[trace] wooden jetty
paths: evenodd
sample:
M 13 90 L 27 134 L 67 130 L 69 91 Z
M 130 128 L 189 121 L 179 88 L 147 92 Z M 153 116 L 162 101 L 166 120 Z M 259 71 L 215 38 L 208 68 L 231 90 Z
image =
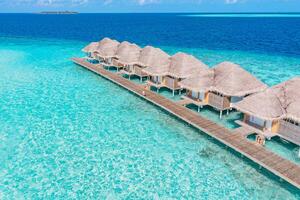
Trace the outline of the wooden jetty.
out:
M 72 61 L 77 64 L 107 79 L 137 95 L 163 109 L 210 136 L 251 160 L 297 188 L 300 189 L 300 166 L 270 151 L 263 147 L 248 140 L 240 133 L 228 129 L 212 121 L 201 116 L 195 112 L 152 91 L 148 90 L 145 86 L 137 84 L 115 73 L 105 70 L 102 65 L 98 64 L 97 65 L 87 62 L 81 58 L 73 58 Z

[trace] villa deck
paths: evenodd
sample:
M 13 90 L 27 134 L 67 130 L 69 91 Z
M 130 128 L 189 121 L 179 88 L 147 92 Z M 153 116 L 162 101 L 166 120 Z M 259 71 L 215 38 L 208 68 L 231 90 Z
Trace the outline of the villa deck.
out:
M 182 106 L 185 106 L 193 103 L 193 101 L 188 99 L 182 99 L 182 100 L 175 102 L 178 104 Z
M 242 121 L 238 120 L 234 121 L 239 125 L 245 129 L 251 130 L 253 134 L 254 133 L 258 133 L 262 135 L 268 139 L 270 140 L 272 138 L 278 135 L 275 133 L 270 132 L 272 131 L 264 131 L 260 130 L 257 128 L 255 128 Z
M 100 65 L 95 65 L 87 62 L 80 58 L 72 58 L 73 62 L 111 81 L 124 88 L 165 110 L 191 125 L 229 147 L 240 153 L 254 162 L 268 170 L 282 179 L 300 189 L 300 166 L 290 161 L 285 159 L 261 146 L 254 143 L 246 139 L 243 135 L 238 132 L 232 131 L 205 118 L 200 116 L 195 112 L 180 105 L 156 93 L 149 90 L 146 90 L 144 86 L 139 85 L 116 74 L 106 70 Z
M 243 136 L 246 137 L 256 132 L 254 132 L 254 131 L 246 127 L 242 126 L 241 127 L 234 129 L 234 131 L 232 132 L 238 133 Z

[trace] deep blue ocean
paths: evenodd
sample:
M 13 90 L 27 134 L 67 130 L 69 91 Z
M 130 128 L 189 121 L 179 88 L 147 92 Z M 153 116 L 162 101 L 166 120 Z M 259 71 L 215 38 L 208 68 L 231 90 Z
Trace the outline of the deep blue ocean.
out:
M 26 14 L 0 14 L 0 36 L 24 37 L 39 38 L 53 38 L 86 41 L 92 41 L 99 40 L 104 37 L 110 37 L 121 41 L 128 40 L 141 45 L 167 46 L 171 46 L 193 48 L 205 48 L 213 50 L 229 50 L 252 51 L 262 53 L 270 53 L 295 56 L 300 56 L 300 17 L 272 17 L 268 18 L 260 17 L 187 17 L 182 14 L 90 14 L 68 15 L 48 15 Z
M 300 191 L 253 163 L 211 138 L 136 96 L 108 81 L 72 63 L 70 57 L 83 56 L 81 49 L 91 41 L 98 41 L 104 37 L 114 38 L 120 41 L 127 40 L 142 46 L 151 45 L 161 48 L 171 55 L 179 51 L 193 54 L 211 67 L 226 60 L 237 63 L 270 86 L 300 75 L 300 18 L 298 17 L 223 17 L 188 16 L 183 14 L 88 14 L 66 15 L 12 14 L 0 14 L 0 199 L 174 199 L 243 199 L 247 200 L 276 199 L 280 200 L 293 199 L 300 199 Z M 300 163 L 298 155 L 299 147 L 275 139 L 266 142 L 266 148 L 296 163 Z M 240 119 L 240 113 L 232 112 L 220 120 L 218 111 L 204 107 L 199 114 L 229 128 L 236 128 L 235 120 Z M 160 94 L 175 100 L 181 99 L 179 95 L 173 97 L 169 90 L 161 90 Z

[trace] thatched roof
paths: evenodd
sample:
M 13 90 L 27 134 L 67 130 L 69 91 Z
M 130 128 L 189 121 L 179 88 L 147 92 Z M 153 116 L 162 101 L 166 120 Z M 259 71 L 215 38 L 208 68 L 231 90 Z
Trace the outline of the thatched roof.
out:
M 168 68 L 170 61 L 170 56 L 159 48 L 155 48 L 150 46 L 147 46 L 141 50 L 138 64 L 142 66 L 144 66 L 148 68 L 152 68 L 153 67 L 158 68 L 158 70 L 162 70 L 162 71 L 166 68 Z
M 179 52 L 171 57 L 171 63 L 169 67 L 168 74 L 168 75 L 179 78 L 187 78 L 193 76 L 198 75 L 202 72 L 207 70 L 209 67 L 205 64 L 196 58 L 194 56 Z
M 238 96 L 242 97 L 250 94 L 262 91 L 267 88 L 267 86 L 248 72 L 238 65 L 230 62 L 223 62 L 210 69 L 203 72 L 197 76 L 183 80 L 180 85 L 184 88 L 196 91 L 212 91 L 220 93 L 226 96 Z
M 88 53 L 92 53 L 98 48 L 99 42 L 91 42 L 91 43 L 82 49 L 83 52 Z
M 297 77 L 269 88 L 264 91 L 250 96 L 244 99 L 244 100 L 233 105 L 236 109 L 247 114 L 253 115 L 263 119 L 270 120 L 285 118 L 292 119 L 300 122 L 300 77 Z
M 213 77 L 214 75 L 212 70 L 208 69 L 208 70 L 202 72 L 200 76 L 200 74 L 196 76 L 190 77 L 178 83 L 183 88 L 194 91 L 203 92 L 209 91 L 211 88 L 213 84 Z
M 116 57 L 118 58 L 118 62 L 127 65 L 132 65 L 138 63 L 140 54 L 141 48 L 135 44 L 131 44 L 131 43 L 125 41 L 120 44 L 116 52 Z
M 103 58 L 109 58 L 114 57 L 120 43 L 118 41 L 107 38 L 104 38 L 99 42 L 98 47 L 95 52 L 97 55 Z
M 193 56 L 183 53 L 178 53 L 171 57 L 170 58 L 169 65 L 165 65 L 164 67 L 158 66 L 152 66 L 144 70 L 144 71 L 150 75 L 155 76 L 160 76 L 169 75 L 178 78 L 185 78 L 190 77 L 190 76 L 199 74 L 203 71 L 207 70 L 208 68 L 209 67 L 197 59 Z

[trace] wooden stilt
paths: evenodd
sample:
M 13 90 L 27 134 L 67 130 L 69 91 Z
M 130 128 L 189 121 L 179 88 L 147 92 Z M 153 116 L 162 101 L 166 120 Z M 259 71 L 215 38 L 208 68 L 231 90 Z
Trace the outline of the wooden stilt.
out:
M 175 90 L 173 88 L 173 98 L 175 95 Z
M 198 106 L 198 112 L 200 112 L 200 106 Z
M 227 109 L 227 117 L 229 114 L 229 109 Z
M 223 111 L 221 109 L 220 114 L 220 119 L 222 119 L 222 117 Z

